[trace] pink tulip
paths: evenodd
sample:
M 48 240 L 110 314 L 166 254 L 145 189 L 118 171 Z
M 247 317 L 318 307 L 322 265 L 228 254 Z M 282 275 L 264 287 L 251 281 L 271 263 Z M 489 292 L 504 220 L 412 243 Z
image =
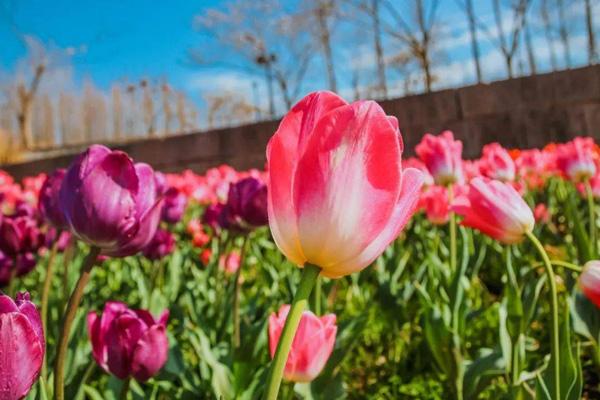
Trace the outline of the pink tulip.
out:
M 565 177 L 576 183 L 582 182 L 594 176 L 596 172 L 596 166 L 594 162 L 594 150 L 595 146 L 592 138 L 577 137 L 570 142 L 556 146 L 555 154 L 556 158 L 556 165 L 563 175 Z
M 443 225 L 448 223 L 450 214 L 450 205 L 446 188 L 442 186 L 432 186 L 423 192 L 421 196 L 421 204 L 426 214 L 428 220 L 435 225 Z
M 511 244 L 520 242 L 525 234 L 532 231 L 535 221 L 532 211 L 519 194 L 510 184 L 479 177 L 470 182 L 467 194 L 456 199 L 452 209 L 464 217 L 462 224 L 473 228 L 505 244 Z
M 530 149 L 518 151 L 515 163 L 519 177 L 526 183 L 529 188 L 540 188 L 544 186 L 546 180 L 551 174 L 551 165 L 552 161 L 547 152 L 544 152 L 537 149 Z
M 482 156 L 479 162 L 480 171 L 483 176 L 505 182 L 510 182 L 515 180 L 515 164 L 507 150 L 498 143 L 491 143 L 483 147 Z
M 334 347 L 337 329 L 335 313 L 319 317 L 309 311 L 304 311 L 294 338 L 284 371 L 284 378 L 289 381 L 296 382 L 309 382 L 315 379 L 321 372 L 329 359 Z M 269 346 L 271 357 L 274 357 L 275 352 L 288 314 L 290 305 L 282 305 L 278 313 L 271 314 L 269 318 Z
M 412 168 L 418 169 L 422 173 L 423 179 L 423 186 L 427 187 L 428 186 L 434 185 L 434 179 L 425 165 L 421 160 L 415 157 L 409 157 L 403 161 L 403 169 Z
M 544 223 L 548 223 L 550 219 L 550 215 L 549 211 L 547 207 L 544 203 L 540 203 L 535 207 L 534 212 L 535 221 L 537 222 Z
M 16 301 L 5 295 L 0 295 L 0 400 L 18 400 L 24 398 L 37 379 L 41 369 L 45 351 L 45 341 L 40 316 L 34 304 L 30 302 L 29 293 L 21 293 L 16 296 Z
M 586 297 L 598 307 L 600 308 L 600 261 L 596 260 L 592 260 L 587 262 L 584 266 L 583 270 L 579 277 L 579 285 L 582 291 Z
M 106 371 L 121 379 L 125 379 L 132 376 L 139 381 L 144 382 L 157 374 L 167 361 L 168 353 L 168 342 L 166 334 L 166 326 L 170 311 L 165 310 L 157 321 L 147 310 L 131 310 L 122 302 L 107 302 L 101 317 L 94 312 L 90 312 L 87 318 L 89 335 L 92 345 L 93 356 L 97 363 Z
M 448 130 L 437 136 L 429 134 L 425 134 L 420 143 L 416 146 L 415 151 L 419 157 L 425 164 L 433 177 L 436 184 L 443 185 L 462 182 L 464 180 L 462 168 L 462 142 L 458 140 L 454 140 L 453 133 Z
M 309 263 L 319 266 L 326 277 L 337 278 L 365 268 L 397 237 L 416 209 L 423 177 L 417 169 L 401 169 L 401 158 L 403 145 L 396 118 L 387 116 L 376 102 L 360 101 L 350 104 L 331 92 L 315 92 L 307 96 L 291 109 L 268 144 L 267 151 L 269 179 L 268 202 L 269 225 L 276 243 L 289 260 L 300 266 Z
M 219 268 L 220 268 L 229 274 L 233 274 L 239 269 L 241 262 L 241 257 L 239 252 L 234 250 L 226 254 L 220 256 L 219 261 Z

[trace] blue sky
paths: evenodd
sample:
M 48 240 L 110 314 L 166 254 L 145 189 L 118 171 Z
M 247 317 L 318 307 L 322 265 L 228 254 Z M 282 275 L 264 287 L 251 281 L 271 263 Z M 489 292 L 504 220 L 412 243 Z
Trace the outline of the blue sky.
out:
M 0 70 L 7 77 L 13 76 L 27 50 L 14 29 L 35 37 L 47 46 L 69 51 L 71 55 L 61 67 L 69 71 L 63 75 L 76 89 L 84 79 L 91 79 L 96 86 L 107 90 L 114 81 L 136 81 L 142 78 L 166 78 L 176 88 L 184 91 L 201 105 L 203 92 L 218 90 L 236 90 L 249 96 L 252 81 L 258 81 L 262 99 L 264 92 L 262 78 L 249 75 L 244 71 L 213 67 L 197 68 L 188 61 L 187 52 L 192 48 L 200 48 L 209 54 L 220 51 L 215 43 L 194 30 L 193 17 L 212 7 L 222 7 L 222 0 L 150 2 L 139 0 L 105 1 L 82 0 L 78 1 L 0 0 L 6 6 L 0 9 Z M 438 87 L 454 86 L 473 82 L 473 76 L 469 45 L 464 16 L 453 0 L 442 0 L 438 15 L 439 22 L 440 53 L 435 71 L 439 78 Z M 357 43 L 343 31 L 336 33 L 341 43 L 335 50 L 340 91 L 349 95 L 352 69 L 360 68 L 362 80 L 367 81 L 373 76 L 373 59 L 369 43 Z M 575 5 L 568 10 L 575 66 L 584 63 L 586 58 L 582 9 Z M 480 42 L 485 78 L 490 81 L 504 77 L 504 65 L 491 40 L 482 35 Z M 534 45 L 539 52 L 538 69 L 549 70 L 548 53 L 539 21 L 533 21 Z M 304 92 L 325 87 L 324 75 L 320 59 L 316 58 L 312 64 L 312 71 L 303 88 Z M 491 23 L 490 0 L 476 0 L 479 17 L 483 22 Z M 539 14 L 536 0 L 531 11 L 533 20 Z M 388 38 L 384 44 L 388 50 L 396 45 Z M 390 81 L 395 79 L 394 73 L 389 71 Z M 596 5 L 595 14 L 599 11 L 600 5 Z M 561 48 L 557 47 L 560 60 Z

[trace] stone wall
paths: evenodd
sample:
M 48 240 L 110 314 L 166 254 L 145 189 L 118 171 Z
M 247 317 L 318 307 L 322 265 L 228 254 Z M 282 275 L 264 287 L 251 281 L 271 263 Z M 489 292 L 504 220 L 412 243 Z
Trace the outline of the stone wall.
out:
M 464 141 L 464 158 L 478 157 L 483 144 L 496 141 L 507 147 L 540 147 L 551 141 L 565 141 L 577 135 L 588 135 L 600 140 L 600 65 L 570 70 L 429 93 L 380 102 L 387 113 L 398 117 L 406 148 L 409 155 L 425 132 L 436 133 L 445 129 L 452 129 L 458 138 Z M 278 121 L 268 121 L 249 125 L 171 137 L 163 139 L 151 139 L 115 146 L 128 152 L 135 160 L 148 162 L 157 169 L 168 171 L 178 171 L 188 168 L 201 172 L 212 166 L 227 163 L 239 169 L 264 166 L 266 144 L 278 125 Z M 73 155 L 68 155 L 3 167 L 18 178 L 68 165 Z

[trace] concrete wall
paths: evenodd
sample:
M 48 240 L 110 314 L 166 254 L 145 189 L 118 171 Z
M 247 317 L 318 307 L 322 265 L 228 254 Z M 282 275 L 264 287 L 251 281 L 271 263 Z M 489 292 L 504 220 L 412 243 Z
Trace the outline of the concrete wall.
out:
M 551 141 L 565 141 L 577 135 L 588 135 L 600 140 L 600 65 L 583 68 L 453 89 L 380 102 L 387 113 L 398 117 L 408 154 L 412 154 L 414 147 L 425 132 L 437 133 L 445 129 L 452 129 L 456 136 L 464 141 L 464 158 L 478 157 L 483 144 L 496 140 L 507 147 L 540 147 Z M 137 161 L 144 161 L 163 171 L 178 171 L 188 168 L 201 172 L 212 166 L 227 163 L 239 169 L 264 166 L 266 144 L 278 125 L 278 121 L 268 121 L 244 126 L 171 137 L 164 139 L 152 139 L 116 146 L 126 151 Z M 73 155 L 64 156 L 3 167 L 18 178 L 68 165 Z

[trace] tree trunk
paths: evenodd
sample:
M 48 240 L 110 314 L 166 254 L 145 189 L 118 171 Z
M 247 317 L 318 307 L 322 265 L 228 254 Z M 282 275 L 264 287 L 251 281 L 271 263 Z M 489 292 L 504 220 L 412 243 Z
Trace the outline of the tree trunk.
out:
M 543 21 L 544 27 L 545 36 L 549 50 L 550 56 L 550 62 L 552 71 L 557 71 L 557 64 L 556 53 L 552 36 L 551 31 L 551 26 L 550 21 L 547 4 L 547 0 L 542 0 L 541 7 L 541 16 Z
M 480 61 L 480 56 L 477 37 L 477 31 L 475 17 L 474 9 L 472 0 L 466 0 L 466 10 L 469 24 L 469 28 L 471 44 L 472 52 L 476 75 L 477 83 L 482 83 L 482 75 Z
M 323 50 L 323 54 L 327 73 L 329 89 L 334 92 L 337 92 L 337 86 L 333 61 L 333 57 L 331 45 L 331 35 L 327 21 L 329 10 L 325 9 L 330 7 L 329 2 L 325 4 L 322 3 L 318 5 L 317 14 L 317 18 L 319 27 L 320 39 Z
M 594 64 L 597 60 L 597 54 L 596 47 L 594 30 L 593 21 L 593 16 L 591 4 L 591 0 L 585 0 L 586 17 L 586 21 L 588 40 L 588 56 L 589 64 Z
M 275 116 L 274 94 L 273 85 L 273 78 L 271 62 L 270 60 L 265 63 L 265 76 L 267 87 L 268 92 L 269 112 L 269 116 L 272 120 Z
M 536 75 L 537 73 L 536 63 L 535 56 L 529 26 L 525 24 L 525 29 L 524 33 L 525 39 L 525 44 L 527 53 L 530 75 Z
M 565 63 L 566 68 L 571 68 L 571 59 L 570 46 L 567 27 L 565 18 L 564 1 L 562 0 L 558 0 L 559 18 L 559 32 L 561 40 L 563 44 Z
M 380 20 L 379 11 L 379 0 L 371 0 L 371 9 L 373 21 L 374 44 L 376 56 L 378 80 L 380 93 L 385 100 L 388 96 L 385 68 L 385 63 L 381 38 Z

